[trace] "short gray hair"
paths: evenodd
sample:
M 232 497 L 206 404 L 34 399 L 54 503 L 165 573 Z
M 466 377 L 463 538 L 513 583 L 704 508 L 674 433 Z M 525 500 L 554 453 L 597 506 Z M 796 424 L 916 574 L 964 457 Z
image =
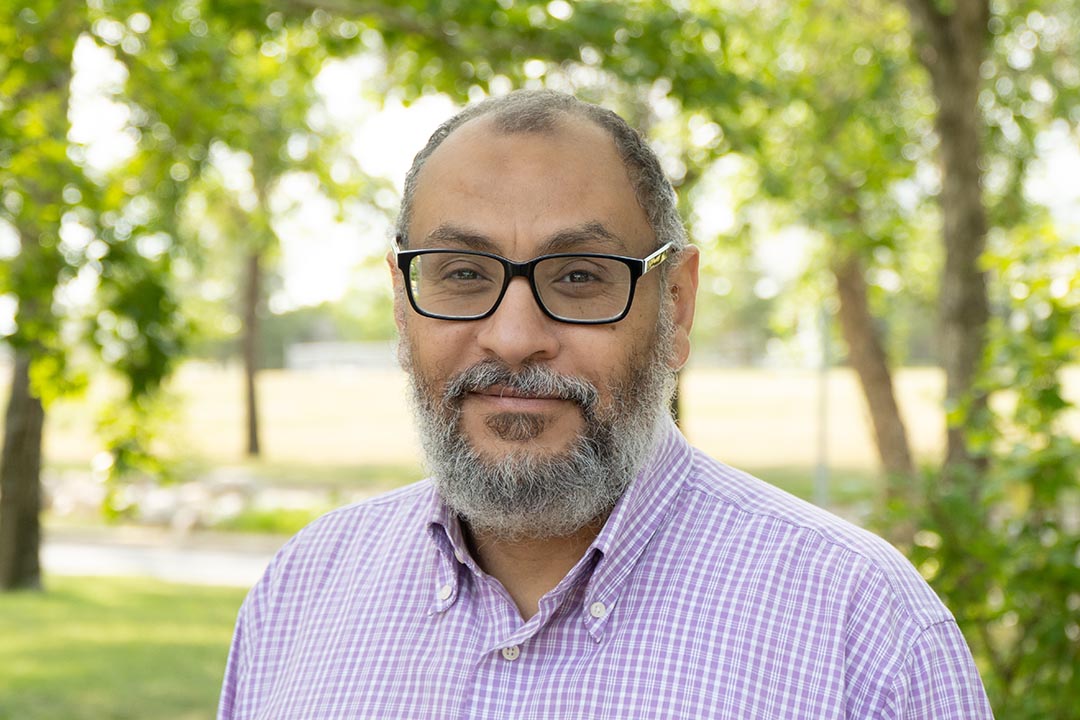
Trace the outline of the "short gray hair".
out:
M 662 170 L 659 160 L 642 135 L 630 126 L 618 114 L 599 106 L 584 102 L 570 95 L 550 90 L 520 90 L 501 97 L 487 99 L 464 109 L 444 123 L 433 133 L 425 147 L 416 155 L 406 176 L 400 210 L 395 229 L 395 240 L 402 248 L 408 243 L 408 227 L 411 220 L 413 203 L 420 172 L 429 157 L 453 131 L 469 121 L 482 116 L 492 116 L 497 130 L 506 134 L 549 132 L 554 129 L 559 118 L 570 116 L 589 120 L 608 132 L 627 171 L 639 203 L 644 210 L 659 246 L 671 242 L 675 251 L 683 249 L 688 243 L 685 227 L 677 209 L 675 192 Z

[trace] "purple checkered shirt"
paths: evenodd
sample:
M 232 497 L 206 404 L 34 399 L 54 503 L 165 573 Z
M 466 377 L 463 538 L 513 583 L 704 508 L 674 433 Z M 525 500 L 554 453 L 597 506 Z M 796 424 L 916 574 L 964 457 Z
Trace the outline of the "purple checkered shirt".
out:
M 469 554 L 458 525 L 428 481 L 328 514 L 305 529 L 283 548 L 242 606 L 225 677 L 218 718 L 280 720 L 334 718 L 540 719 L 565 718 L 886 718 L 978 720 L 992 717 L 974 662 L 954 619 L 910 564 L 885 542 L 691 448 L 673 426 L 581 560 L 541 601 L 535 616 L 524 622 L 506 591 Z

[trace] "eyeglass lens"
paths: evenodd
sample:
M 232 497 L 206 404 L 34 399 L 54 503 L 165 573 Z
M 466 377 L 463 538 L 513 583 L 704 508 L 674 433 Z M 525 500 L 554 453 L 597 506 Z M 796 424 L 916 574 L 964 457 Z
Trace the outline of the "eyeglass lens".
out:
M 626 264 L 615 259 L 579 256 L 562 256 L 543 259 L 536 264 L 532 280 L 537 295 L 548 312 L 560 318 L 592 321 L 613 318 L 623 313 L 629 300 L 632 286 L 632 272 Z M 465 253 L 432 253 L 413 256 L 408 273 L 413 300 L 422 311 L 446 317 L 461 318 L 481 316 L 490 311 L 498 301 L 504 285 L 506 268 L 498 260 L 481 255 Z

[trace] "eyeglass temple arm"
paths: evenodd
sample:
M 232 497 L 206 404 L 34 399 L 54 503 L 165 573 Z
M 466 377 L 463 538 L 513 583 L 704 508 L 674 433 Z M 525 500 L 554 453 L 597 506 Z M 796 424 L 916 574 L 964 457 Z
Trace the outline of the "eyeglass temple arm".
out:
M 641 260 L 642 264 L 642 274 L 647 273 L 664 262 L 673 252 L 672 247 L 672 243 L 668 242 L 646 257 Z

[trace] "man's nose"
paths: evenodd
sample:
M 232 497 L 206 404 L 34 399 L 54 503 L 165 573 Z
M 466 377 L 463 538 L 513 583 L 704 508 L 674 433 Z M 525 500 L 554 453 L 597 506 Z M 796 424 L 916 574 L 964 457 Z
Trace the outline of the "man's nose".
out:
M 556 322 L 545 315 L 538 304 L 527 279 L 522 276 L 512 279 L 496 311 L 489 317 L 478 322 L 482 323 L 477 339 L 482 349 L 511 366 L 519 366 L 529 361 L 548 360 L 558 354 L 560 344 L 555 330 Z

